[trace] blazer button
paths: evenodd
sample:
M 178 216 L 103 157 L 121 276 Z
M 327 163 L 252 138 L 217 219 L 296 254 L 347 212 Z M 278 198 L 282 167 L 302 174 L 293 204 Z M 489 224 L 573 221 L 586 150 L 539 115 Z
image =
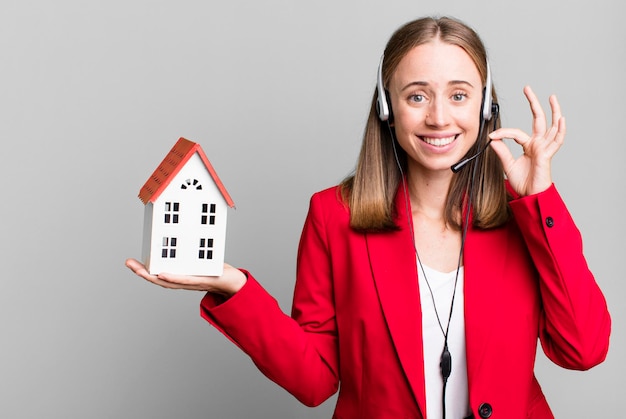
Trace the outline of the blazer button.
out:
M 551 217 L 547 217 L 545 221 L 547 227 L 550 228 L 554 226 L 554 219 Z
M 479 416 L 484 419 L 491 417 L 492 413 L 492 406 L 488 403 L 483 403 L 479 406 L 478 410 Z

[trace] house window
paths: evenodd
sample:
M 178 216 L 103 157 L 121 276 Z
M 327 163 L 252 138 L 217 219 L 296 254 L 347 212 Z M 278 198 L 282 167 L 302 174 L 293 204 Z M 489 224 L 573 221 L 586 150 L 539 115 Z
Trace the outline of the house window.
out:
M 213 225 L 215 224 L 215 222 L 216 204 L 212 203 L 213 204 L 209 204 L 204 203 L 202 206 L 201 224 L 206 225 L 206 224 Z
M 162 258 L 175 258 L 176 256 L 176 252 L 177 238 L 175 237 L 163 237 L 162 246 Z
M 177 202 L 165 202 L 165 208 L 164 221 L 166 224 L 173 223 L 179 223 L 179 214 L 180 204 Z
M 211 238 L 206 238 L 208 239 L 201 238 L 200 240 L 198 258 L 201 259 L 212 259 L 213 257 L 213 239 Z
M 181 189 L 189 189 L 189 188 L 198 190 L 202 190 L 202 186 L 197 179 L 188 179 L 182 184 L 181 185 Z

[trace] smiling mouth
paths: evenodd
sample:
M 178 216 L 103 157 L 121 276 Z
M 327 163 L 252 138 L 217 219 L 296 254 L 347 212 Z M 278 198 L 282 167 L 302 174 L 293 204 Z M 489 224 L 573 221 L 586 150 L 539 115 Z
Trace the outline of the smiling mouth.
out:
M 440 147 L 446 146 L 452 143 L 458 136 L 458 134 L 453 136 L 442 138 L 437 138 L 427 137 L 421 136 L 420 139 L 426 143 L 433 146 Z

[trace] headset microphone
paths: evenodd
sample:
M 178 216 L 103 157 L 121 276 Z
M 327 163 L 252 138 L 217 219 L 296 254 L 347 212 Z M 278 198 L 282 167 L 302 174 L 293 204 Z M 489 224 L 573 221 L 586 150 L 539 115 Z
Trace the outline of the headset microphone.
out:
M 454 173 L 458 173 L 465 165 L 478 157 L 487 149 L 492 140 L 490 138 L 485 145 L 485 146 L 480 149 L 477 153 L 471 156 L 460 161 L 451 167 L 451 169 Z M 492 113 L 494 116 L 494 131 L 496 128 L 496 122 L 498 117 L 499 111 L 499 105 L 495 103 L 492 106 Z M 481 121 L 480 132 L 478 138 L 482 137 L 482 134 L 485 122 L 484 120 Z
M 458 173 L 464 166 L 473 160 L 481 155 L 486 149 L 492 140 L 490 139 L 484 147 L 479 150 L 479 152 L 474 155 L 463 160 L 462 160 L 451 167 L 451 169 L 454 173 Z

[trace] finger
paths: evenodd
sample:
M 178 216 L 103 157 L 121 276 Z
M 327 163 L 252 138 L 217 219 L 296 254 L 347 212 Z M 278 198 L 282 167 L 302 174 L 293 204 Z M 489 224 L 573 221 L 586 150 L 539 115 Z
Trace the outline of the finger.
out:
M 529 103 L 531 111 L 533 115 L 532 131 L 534 135 L 536 134 L 543 135 L 546 131 L 546 117 L 542 107 L 537 97 L 533 91 L 529 86 L 524 86 L 524 93 Z
M 501 128 L 494 131 L 489 134 L 489 138 L 493 140 L 513 139 L 515 142 L 523 147 L 530 141 L 530 137 L 523 131 L 519 129 L 515 128 Z
M 155 281 L 152 281 L 156 284 L 162 287 L 170 289 L 186 290 L 195 291 L 208 291 L 211 289 L 207 285 L 203 285 L 199 283 L 195 283 L 191 282 L 185 283 L 178 278 L 173 278 L 171 275 L 160 273 Z
M 130 258 L 126 260 L 125 265 L 129 268 L 138 276 L 152 283 L 160 286 L 166 288 L 177 288 L 176 284 L 172 284 L 159 278 L 159 276 L 150 274 L 149 272 L 143 264 L 135 259 Z
M 549 99 L 550 104 L 552 111 L 552 126 L 554 127 L 558 127 L 559 123 L 559 121 L 562 117 L 561 108 L 557 98 L 555 95 L 551 95 Z
M 555 140 L 559 145 L 559 146 L 563 144 L 567 130 L 566 127 L 566 121 L 565 117 L 561 116 L 559 120 L 558 132 L 556 137 Z
M 511 165 L 515 162 L 515 158 L 508 147 L 505 143 L 499 140 L 495 140 L 490 143 L 491 148 L 492 148 L 501 161 L 504 168 L 506 172 Z
M 187 287 L 205 287 L 211 281 L 211 277 L 184 275 L 168 273 L 160 273 L 158 276 L 159 279 L 169 282 L 169 283 Z
M 549 147 L 554 149 L 555 152 L 562 144 L 564 140 L 566 130 L 565 125 L 564 117 L 562 115 L 560 104 L 556 96 L 557 95 L 550 95 L 549 100 L 552 112 L 552 124 L 551 128 L 547 134 L 546 133 L 546 138 L 549 142 Z
M 554 155 L 559 148 L 563 145 L 566 132 L 566 128 L 565 117 L 560 117 L 558 121 L 558 126 L 551 128 L 551 131 L 555 131 L 553 137 L 551 137 L 547 147 L 551 155 Z
M 140 262 L 135 259 L 131 258 L 130 258 L 125 261 L 125 265 L 130 269 L 137 275 L 142 277 L 151 276 L 155 278 L 156 278 L 156 276 L 150 275 L 145 266 Z

